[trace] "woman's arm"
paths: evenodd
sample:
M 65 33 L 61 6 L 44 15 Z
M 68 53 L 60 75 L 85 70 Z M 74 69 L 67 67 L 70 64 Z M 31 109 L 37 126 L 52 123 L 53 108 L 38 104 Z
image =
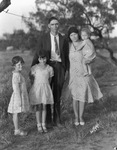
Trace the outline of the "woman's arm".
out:
M 82 50 L 85 45 L 86 45 L 85 41 L 81 41 L 81 42 L 77 44 L 76 49 L 78 51 Z
M 95 58 L 93 59 L 89 59 L 89 60 L 84 58 L 84 62 L 85 64 L 89 64 L 93 62 L 94 62 Z

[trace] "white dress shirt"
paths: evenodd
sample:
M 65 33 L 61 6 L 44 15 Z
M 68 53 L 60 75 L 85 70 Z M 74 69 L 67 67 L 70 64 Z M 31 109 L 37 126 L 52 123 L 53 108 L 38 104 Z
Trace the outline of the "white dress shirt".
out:
M 55 49 L 55 43 L 54 38 L 55 36 L 50 33 L 51 41 L 51 59 L 52 61 L 56 61 L 61 62 L 61 60 L 60 55 L 56 54 Z M 60 36 L 56 35 L 57 42 L 59 50 L 60 50 L 59 45 L 59 37 Z

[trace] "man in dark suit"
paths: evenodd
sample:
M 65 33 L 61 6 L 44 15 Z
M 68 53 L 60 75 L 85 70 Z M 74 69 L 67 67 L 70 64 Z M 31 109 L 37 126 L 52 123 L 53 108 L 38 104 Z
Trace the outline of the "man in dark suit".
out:
M 61 117 L 60 113 L 61 113 L 60 109 L 60 105 L 61 101 L 60 100 L 62 89 L 64 83 L 65 77 L 66 72 L 67 72 L 69 67 L 68 50 L 68 43 L 63 35 L 62 35 L 58 32 L 59 28 L 59 22 L 57 18 L 55 17 L 51 17 L 48 22 L 48 25 L 50 32 L 44 34 L 41 38 L 38 43 L 37 49 L 35 55 L 33 59 L 32 66 L 38 63 L 38 54 L 40 50 L 44 50 L 47 52 L 49 60 L 49 65 L 53 67 L 54 71 L 54 77 L 52 78 L 51 85 L 53 93 L 54 99 L 53 117 L 52 119 L 51 109 L 50 105 L 47 105 L 47 117 L 46 122 L 47 120 L 47 125 L 53 123 L 55 124 L 53 125 L 57 125 L 61 123 Z

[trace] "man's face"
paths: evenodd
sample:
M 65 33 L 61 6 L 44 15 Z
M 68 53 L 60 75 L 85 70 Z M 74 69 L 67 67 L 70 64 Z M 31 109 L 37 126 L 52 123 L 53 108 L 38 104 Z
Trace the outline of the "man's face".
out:
M 58 32 L 59 24 L 58 20 L 52 20 L 48 25 L 49 29 L 50 27 L 50 32 L 54 34 Z

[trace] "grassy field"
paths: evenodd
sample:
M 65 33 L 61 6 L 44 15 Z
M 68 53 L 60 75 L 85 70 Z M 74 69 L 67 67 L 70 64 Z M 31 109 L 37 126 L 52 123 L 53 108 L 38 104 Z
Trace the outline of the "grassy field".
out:
M 12 116 L 9 114 L 7 114 L 7 109 L 10 98 L 12 91 L 11 83 L 12 71 L 11 60 L 13 56 L 18 55 L 22 56 L 25 60 L 25 64 L 23 74 L 26 79 L 28 91 L 30 87 L 30 83 L 28 77 L 30 67 L 32 60 L 32 56 L 27 52 L 22 53 L 20 51 L 16 52 L 0 52 L 0 150 L 48 150 L 106 150 L 113 150 L 113 146 L 117 146 L 117 69 L 110 64 L 104 61 L 99 58 L 96 59 L 93 65 L 93 72 L 96 79 L 97 80 L 104 95 L 103 101 L 97 101 L 93 104 L 87 104 L 85 108 L 84 117 L 86 123 L 83 127 L 79 126 L 77 129 L 73 124 L 74 118 L 72 107 L 72 102 L 70 98 L 67 102 L 64 98 L 61 105 L 62 111 L 62 117 L 63 127 L 57 127 L 50 129 L 48 133 L 44 134 L 38 134 L 36 127 L 36 122 L 34 112 L 30 112 L 26 114 L 21 114 L 19 123 L 21 128 L 22 128 L 28 132 L 28 135 L 25 137 L 13 136 L 13 129 Z M 90 135 L 89 132 L 96 123 L 99 120 L 99 130 Z

